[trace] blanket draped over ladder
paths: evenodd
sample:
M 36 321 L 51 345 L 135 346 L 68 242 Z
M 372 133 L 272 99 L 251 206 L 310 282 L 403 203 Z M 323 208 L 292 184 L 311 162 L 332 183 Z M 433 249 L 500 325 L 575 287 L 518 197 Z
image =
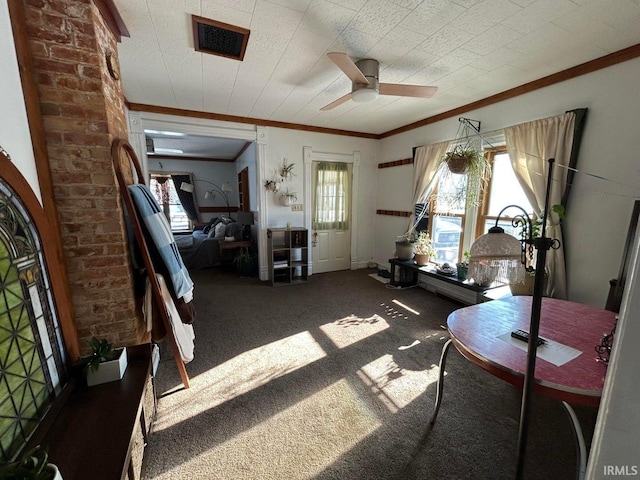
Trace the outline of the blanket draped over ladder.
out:
M 180 255 L 168 222 L 152 194 L 146 185 L 140 184 L 128 185 L 128 187 L 139 215 L 143 218 L 146 227 L 167 269 L 176 297 L 181 298 L 187 303 L 192 299 L 194 285 Z

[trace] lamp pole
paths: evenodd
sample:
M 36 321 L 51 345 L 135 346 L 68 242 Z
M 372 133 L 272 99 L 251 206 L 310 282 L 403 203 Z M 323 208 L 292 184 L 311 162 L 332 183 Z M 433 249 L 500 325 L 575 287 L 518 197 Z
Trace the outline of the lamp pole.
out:
M 211 191 L 214 195 L 215 200 L 215 194 L 218 193 L 221 195 L 227 207 L 229 218 L 231 218 L 231 213 L 230 206 L 227 193 L 224 188 L 228 183 L 223 184 L 223 189 L 216 184 L 206 180 L 196 179 L 193 181 L 203 182 L 207 183 L 213 186 L 213 190 L 212 188 Z M 231 192 L 232 191 L 229 185 L 227 191 Z M 204 196 L 207 198 L 207 195 Z
M 524 379 L 518 437 L 517 456 L 516 479 L 520 480 L 523 478 L 528 428 L 530 413 L 530 405 L 535 371 L 538 340 L 544 282 L 545 267 L 547 252 L 554 244 L 555 240 L 546 237 L 546 224 L 548 213 L 553 166 L 555 159 L 548 159 L 549 164 L 546 190 L 545 203 L 541 233 L 540 237 L 534 239 L 530 233 L 526 242 L 533 245 L 537 250 L 535 276 L 532 302 L 527 354 L 527 366 Z

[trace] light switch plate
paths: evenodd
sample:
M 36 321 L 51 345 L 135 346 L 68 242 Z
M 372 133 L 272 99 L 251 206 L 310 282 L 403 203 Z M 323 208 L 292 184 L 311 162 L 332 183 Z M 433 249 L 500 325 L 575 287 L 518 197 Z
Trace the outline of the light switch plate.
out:
M 303 205 L 301 204 L 292 204 L 291 207 L 291 211 L 302 211 L 303 209 Z

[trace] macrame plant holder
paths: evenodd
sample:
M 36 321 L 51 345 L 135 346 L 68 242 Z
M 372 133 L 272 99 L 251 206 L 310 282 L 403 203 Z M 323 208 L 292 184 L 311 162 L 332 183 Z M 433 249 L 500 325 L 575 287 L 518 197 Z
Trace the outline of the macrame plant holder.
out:
M 441 205 L 447 205 L 451 209 L 464 209 L 465 205 L 478 206 L 481 201 L 482 187 L 490 175 L 490 166 L 484 155 L 482 144 L 482 138 L 480 134 L 480 121 L 473 120 L 461 117 L 455 139 L 452 143 L 453 147 L 442 156 L 440 168 L 440 182 L 453 186 L 452 190 L 437 193 L 437 202 Z M 448 179 L 449 176 L 456 177 Z

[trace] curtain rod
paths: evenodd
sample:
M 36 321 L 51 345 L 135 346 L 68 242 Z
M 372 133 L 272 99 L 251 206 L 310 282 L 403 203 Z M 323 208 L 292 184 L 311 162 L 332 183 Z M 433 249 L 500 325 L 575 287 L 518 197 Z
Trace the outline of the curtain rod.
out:
M 480 132 L 473 135 L 447 140 L 442 140 L 442 142 L 448 141 L 451 142 L 457 142 L 477 137 L 479 137 L 483 140 L 486 140 L 485 137 L 489 137 L 498 134 L 504 134 L 504 130 L 506 127 L 487 132 Z M 413 148 L 418 148 L 426 146 L 431 144 L 422 144 Z M 490 142 L 486 141 L 490 146 L 494 146 Z M 440 143 L 439 141 L 434 143 Z
M 190 172 L 170 171 L 158 170 L 149 170 L 149 174 L 152 175 L 160 175 L 164 176 L 171 175 L 189 175 L 193 176 L 194 175 Z

